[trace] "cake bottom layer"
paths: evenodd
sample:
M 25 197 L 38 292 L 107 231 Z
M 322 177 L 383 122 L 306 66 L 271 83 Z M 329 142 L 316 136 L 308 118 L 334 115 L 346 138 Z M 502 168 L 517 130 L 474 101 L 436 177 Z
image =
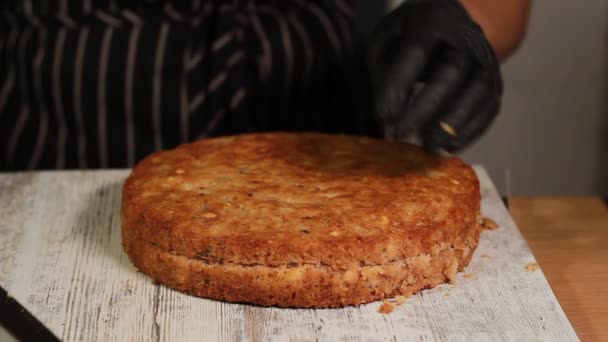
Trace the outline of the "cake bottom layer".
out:
M 457 272 L 469 263 L 478 242 L 481 226 L 476 224 L 467 231 L 466 236 L 457 237 L 455 241 L 442 243 L 434 247 L 431 253 L 415 256 L 381 265 L 355 265 L 351 267 L 338 269 L 329 265 L 316 265 L 310 264 L 269 267 L 261 265 L 245 265 L 226 263 L 208 263 L 201 260 L 188 258 L 160 248 L 146 241 L 132 239 L 129 233 L 123 230 L 123 245 L 133 264 L 142 272 L 157 282 L 180 291 L 196 296 L 231 302 L 241 302 L 267 306 L 313 308 L 341 307 L 351 305 L 357 305 L 400 295 L 409 296 L 421 290 L 431 288 L 455 278 Z

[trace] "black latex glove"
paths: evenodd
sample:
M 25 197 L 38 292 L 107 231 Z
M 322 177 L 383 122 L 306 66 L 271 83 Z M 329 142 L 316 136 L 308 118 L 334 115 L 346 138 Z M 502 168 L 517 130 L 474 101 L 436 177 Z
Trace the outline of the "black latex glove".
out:
M 468 145 L 485 131 L 498 113 L 503 89 L 498 61 L 492 48 L 480 28 L 469 16 L 465 9 L 456 0 L 409 0 L 384 18 L 376 28 L 367 47 L 367 63 L 372 83 L 376 113 L 394 138 L 401 139 L 417 133 L 425 147 L 431 150 L 442 148 L 450 152 L 456 151 Z

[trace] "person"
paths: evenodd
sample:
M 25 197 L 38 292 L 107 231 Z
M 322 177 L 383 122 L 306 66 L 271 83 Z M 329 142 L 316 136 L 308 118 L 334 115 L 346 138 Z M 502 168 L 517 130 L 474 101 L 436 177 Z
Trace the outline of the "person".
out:
M 131 167 L 149 153 L 206 137 L 261 131 L 314 131 L 355 134 L 401 139 L 419 133 L 426 148 L 459 151 L 485 132 L 499 110 L 502 91 L 499 63 L 516 49 L 524 34 L 529 0 L 491 2 L 480 0 L 408 0 L 379 21 L 375 30 L 363 41 L 355 34 L 357 25 L 352 0 L 192 0 L 188 2 L 143 0 L 131 2 L 82 0 L 72 1 L 15 0 L 3 2 L 0 43 L 0 170 Z

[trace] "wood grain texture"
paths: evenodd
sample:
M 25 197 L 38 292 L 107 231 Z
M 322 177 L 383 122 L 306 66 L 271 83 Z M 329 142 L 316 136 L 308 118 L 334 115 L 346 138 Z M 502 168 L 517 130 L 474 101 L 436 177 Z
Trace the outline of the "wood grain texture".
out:
M 225 303 L 188 296 L 151 282 L 149 278 L 137 272 L 124 254 L 120 242 L 119 210 L 122 184 L 129 171 L 85 171 L 0 174 L 0 284 L 63 340 L 176 341 L 203 340 L 208 341 L 325 340 L 365 341 L 406 340 L 427 341 L 522 340 L 572 341 L 578 339 L 541 272 L 525 272 L 524 267 L 535 260 L 498 196 L 485 171 L 477 168 L 482 185 L 483 213 L 497 221 L 501 227 L 484 233 L 465 277 L 460 273 L 456 285 L 443 285 L 409 298 L 407 302 L 388 315 L 378 314 L 379 303 L 347 308 L 318 310 L 263 308 L 247 305 Z
M 514 198 L 511 202 L 512 213 L 523 233 L 572 325 L 583 341 L 608 341 L 608 277 L 608 207 L 598 198 L 568 198 Z

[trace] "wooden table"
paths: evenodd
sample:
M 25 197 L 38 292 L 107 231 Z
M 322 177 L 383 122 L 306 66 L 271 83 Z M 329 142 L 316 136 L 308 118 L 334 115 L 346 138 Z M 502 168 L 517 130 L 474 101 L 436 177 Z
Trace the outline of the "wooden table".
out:
M 600 198 L 550 198 L 534 197 L 532 198 L 515 198 L 510 201 L 511 213 L 542 269 L 562 307 L 582 341 L 608 341 L 608 207 Z

